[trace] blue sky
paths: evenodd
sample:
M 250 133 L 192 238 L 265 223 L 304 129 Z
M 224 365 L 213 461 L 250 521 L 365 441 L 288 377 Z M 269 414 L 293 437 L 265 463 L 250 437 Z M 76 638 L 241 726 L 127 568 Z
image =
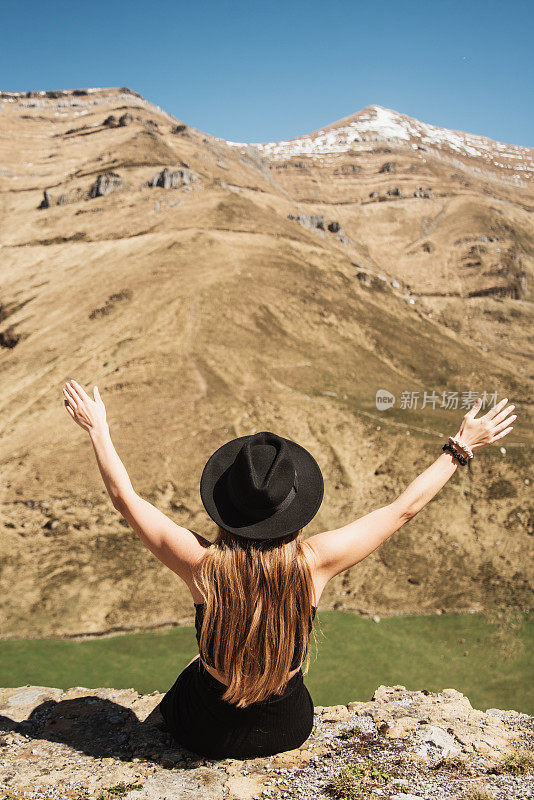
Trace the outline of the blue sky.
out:
M 102 86 L 128 86 L 190 125 L 216 136 L 236 141 L 263 142 L 291 138 L 311 132 L 374 103 L 400 111 L 428 123 L 479 134 L 510 143 L 534 147 L 534 60 L 532 56 L 534 2 L 412 0 L 292 2 L 211 2 L 183 0 L 60 2 L 2 0 L 0 22 L 0 89 L 15 91 Z

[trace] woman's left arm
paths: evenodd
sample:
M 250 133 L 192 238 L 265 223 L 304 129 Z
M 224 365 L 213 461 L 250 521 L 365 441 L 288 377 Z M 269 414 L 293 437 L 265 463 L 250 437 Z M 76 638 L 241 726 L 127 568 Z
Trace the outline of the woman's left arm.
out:
M 209 542 L 195 533 L 178 525 L 154 506 L 139 496 L 133 488 L 128 474 L 113 445 L 108 426 L 105 407 L 96 385 L 93 391 L 94 400 L 90 398 L 81 386 L 75 380 L 67 381 L 63 391 L 67 410 L 76 423 L 89 433 L 101 475 L 113 505 L 136 532 L 147 547 L 164 564 L 189 583 L 192 566 L 198 561 Z

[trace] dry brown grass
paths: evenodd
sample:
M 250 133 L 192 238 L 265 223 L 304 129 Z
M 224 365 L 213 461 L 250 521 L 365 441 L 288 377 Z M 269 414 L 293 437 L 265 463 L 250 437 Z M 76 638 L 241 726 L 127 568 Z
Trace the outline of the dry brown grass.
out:
M 503 458 L 496 446 L 476 455 L 471 472 L 460 470 L 430 505 L 359 568 L 333 581 L 322 596 L 323 605 L 377 611 L 483 608 L 496 583 L 528 591 L 533 561 L 527 557 L 528 476 L 531 440 L 528 330 L 532 304 L 508 298 L 467 296 L 479 287 L 513 280 L 520 265 L 532 280 L 533 242 L 528 210 L 533 190 L 478 173 L 476 161 L 460 166 L 406 149 L 387 153 L 378 145 L 363 156 L 341 155 L 305 168 L 264 163 L 192 128 L 173 135 L 176 120 L 136 97 L 114 90 L 89 97 L 99 103 L 69 108 L 4 105 L 0 119 L 0 222 L 2 229 L 2 277 L 0 288 L 0 332 L 11 325 L 21 338 L 13 348 L 0 348 L 2 378 L 0 397 L 1 472 L 0 549 L 3 558 L 2 629 L 8 635 L 92 631 L 157 624 L 170 619 L 192 622 L 189 590 L 147 552 L 130 529 L 124 529 L 104 492 L 89 440 L 64 410 L 60 386 L 72 376 L 91 392 L 96 382 L 107 408 L 112 437 L 137 491 L 181 524 L 211 539 L 214 531 L 202 507 L 197 486 L 206 459 L 224 440 L 269 429 L 302 443 L 317 458 L 325 477 L 325 500 L 308 533 L 340 526 L 390 501 L 441 452 L 442 434 L 454 433 L 464 411 L 424 409 L 376 411 L 375 392 L 384 387 L 400 398 L 402 391 L 496 391 L 518 403 L 520 416 Z M 354 244 L 348 247 L 327 230 L 323 237 L 287 217 L 297 212 L 316 213 L 340 222 Z M 201 183 L 173 190 L 140 186 L 164 167 L 179 169 L 187 163 Z M 122 190 L 91 200 L 85 196 L 98 174 L 109 169 L 122 176 Z M 365 287 L 355 276 L 362 267 L 402 284 Z M 104 118 L 128 110 L 135 118 L 128 127 L 104 128 Z M 502 480 L 514 489 L 496 500 L 486 498 L 487 483 Z M 369 202 L 370 191 L 385 192 L 391 184 L 402 186 L 404 196 Z M 38 210 L 44 188 L 69 202 Z M 433 200 L 408 196 L 420 183 L 434 187 Z M 481 266 L 466 266 L 481 235 L 493 238 L 475 252 Z M 394 175 L 378 172 L 386 159 L 397 163 Z M 419 298 L 413 306 L 404 299 L 408 289 Z M 487 581 L 481 570 L 487 561 L 493 569 Z M 49 502 L 48 510 L 24 503 Z

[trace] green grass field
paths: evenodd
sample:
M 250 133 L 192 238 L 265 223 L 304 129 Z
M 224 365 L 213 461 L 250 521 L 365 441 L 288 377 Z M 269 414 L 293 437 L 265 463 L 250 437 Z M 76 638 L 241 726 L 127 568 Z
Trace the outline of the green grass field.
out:
M 534 617 L 524 617 L 519 629 L 499 637 L 499 630 L 480 615 L 451 615 L 384 618 L 378 623 L 344 611 L 320 611 L 316 616 L 317 652 L 312 637 L 309 674 L 304 678 L 316 706 L 370 699 L 379 684 L 403 684 L 409 689 L 441 690 L 452 687 L 466 694 L 475 708 L 499 707 L 534 714 L 533 663 Z M 0 687 L 10 687 L 31 684 L 67 688 L 71 686 L 133 688 L 143 693 L 167 690 L 190 659 L 198 652 L 193 627 L 182 627 L 163 631 L 131 634 L 79 642 L 47 639 L 12 640 L 0 642 Z

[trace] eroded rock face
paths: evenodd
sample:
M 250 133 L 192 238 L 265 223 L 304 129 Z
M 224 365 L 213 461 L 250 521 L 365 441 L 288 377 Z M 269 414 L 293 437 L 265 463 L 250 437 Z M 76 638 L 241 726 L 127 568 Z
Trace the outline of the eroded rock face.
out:
M 14 348 L 20 339 L 20 334 L 16 332 L 15 327 L 11 325 L 5 330 L 0 332 L 0 347 L 3 347 L 11 349 Z
M 106 195 L 118 189 L 122 186 L 122 179 L 116 172 L 108 172 L 99 175 L 89 191 L 89 197 L 94 198 Z
M 49 208 L 52 204 L 52 197 L 51 192 L 47 189 L 45 189 L 43 193 L 43 198 L 39 206 L 38 207 L 39 209 L 43 208 Z
M 153 177 L 146 185 L 160 187 L 165 189 L 176 188 L 194 183 L 201 182 L 196 174 L 188 168 L 184 168 L 173 171 L 166 167 L 160 172 L 156 173 Z
M 529 778 L 498 774 L 496 767 L 516 746 L 531 747 L 534 740 L 534 718 L 517 712 L 489 709 L 485 712 L 473 709 L 467 697 L 451 688 L 438 693 L 406 690 L 405 686 L 379 687 L 370 701 L 315 708 L 314 728 L 308 740 L 298 749 L 263 758 L 247 759 L 207 759 L 175 743 L 158 709 L 163 693 L 140 694 L 133 689 L 90 689 L 75 686 L 65 691 L 55 688 L 30 685 L 0 690 L 0 791 L 15 800 L 30 792 L 33 800 L 78 795 L 113 797 L 121 786 L 120 796 L 133 800 L 162 800 L 166 797 L 242 800 L 271 796 L 327 798 L 327 786 L 348 763 L 367 758 L 388 772 L 384 795 L 391 798 L 399 791 L 420 797 L 455 796 L 468 776 L 483 775 L 516 792 L 526 791 Z M 463 766 L 459 776 L 437 769 L 444 757 L 461 757 Z
M 310 215 L 299 213 L 298 215 L 288 214 L 289 219 L 298 221 L 302 226 L 312 229 L 319 229 L 324 231 L 325 221 L 325 215 Z

